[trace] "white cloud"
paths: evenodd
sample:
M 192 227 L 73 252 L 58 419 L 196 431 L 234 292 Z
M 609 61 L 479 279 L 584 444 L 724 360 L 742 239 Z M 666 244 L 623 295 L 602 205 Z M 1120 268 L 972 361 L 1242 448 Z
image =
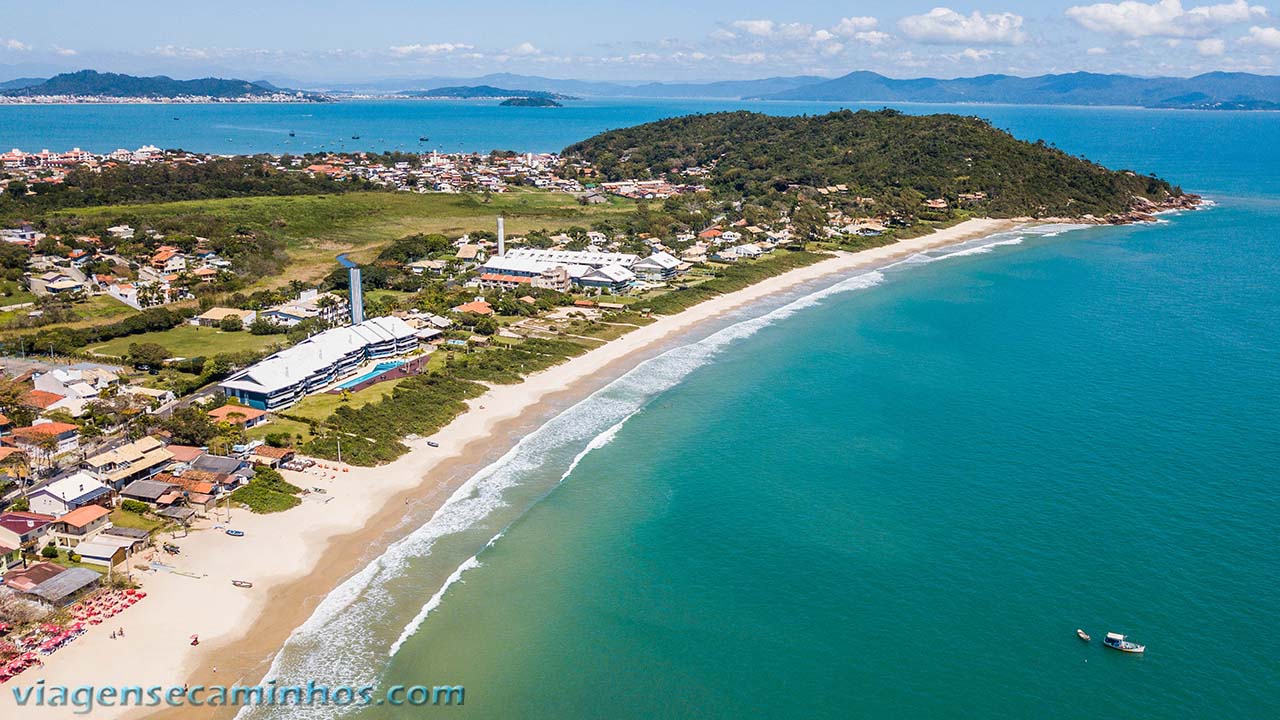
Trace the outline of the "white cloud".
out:
M 855 39 L 870 45 L 879 45 L 884 43 L 891 39 L 890 34 L 880 31 L 873 31 L 858 32 L 854 36 Z
M 925 14 L 905 17 L 899 21 L 898 26 L 910 39 L 926 43 L 957 44 L 982 43 L 987 44 L 1019 44 L 1025 41 L 1026 35 L 1021 29 L 1024 19 L 1020 16 L 1009 12 L 986 14 L 976 11 L 967 16 L 948 8 L 938 7 Z
M 725 41 L 735 39 L 737 36 L 732 32 L 724 28 L 720 28 L 710 33 L 710 37 L 715 40 Z
M 531 43 L 526 41 L 504 51 L 509 55 L 526 57 L 541 54 L 541 50 Z
M 953 61 L 966 60 L 976 62 L 988 60 L 994 55 L 993 51 L 989 49 L 983 49 L 968 48 L 958 53 L 946 55 L 945 57 Z
M 1196 50 L 1201 56 L 1210 57 L 1215 57 L 1225 55 L 1226 45 L 1222 39 L 1210 38 L 1196 42 Z
M 191 59 L 206 59 L 212 56 L 208 49 L 200 48 L 195 48 L 173 45 L 165 45 L 163 46 L 156 46 L 149 51 L 151 54 L 163 57 Z
M 27 51 L 31 50 L 31 46 L 16 39 L 7 39 L 3 41 L 3 47 L 8 50 L 17 51 Z
M 777 24 L 771 20 L 740 20 L 732 23 L 731 26 L 735 29 L 759 37 L 767 37 L 773 35 Z
M 1105 55 L 1109 52 L 1106 48 L 1102 47 L 1091 47 L 1087 49 L 1086 54 L 1093 56 Z
M 1265 48 L 1276 50 L 1280 50 L 1280 28 L 1272 27 L 1262 27 L 1256 26 L 1249 29 L 1249 34 L 1241 41 L 1247 44 L 1261 46 Z
M 842 37 L 855 37 L 860 33 L 874 29 L 878 24 L 878 20 L 874 17 L 859 16 L 843 18 L 837 25 L 831 28 L 831 32 Z
M 760 64 L 766 61 L 767 57 L 764 53 L 757 52 L 748 53 L 733 55 L 726 55 L 725 59 L 731 63 L 743 65 L 751 65 Z
M 473 50 L 474 46 L 458 43 L 433 43 L 431 44 L 417 44 L 389 47 L 391 54 L 401 57 L 420 56 L 429 56 Z
M 1086 29 L 1124 37 L 1153 37 L 1192 38 L 1205 37 L 1217 28 L 1267 16 L 1266 8 L 1249 4 L 1246 0 L 1235 0 L 1229 3 L 1184 8 L 1181 0 L 1161 0 L 1151 3 L 1126 0 L 1118 3 L 1104 3 L 1071 7 L 1066 10 L 1066 16 Z
M 58 56 L 68 57 L 77 55 L 78 53 L 76 50 L 68 48 L 63 48 L 55 46 L 54 51 Z

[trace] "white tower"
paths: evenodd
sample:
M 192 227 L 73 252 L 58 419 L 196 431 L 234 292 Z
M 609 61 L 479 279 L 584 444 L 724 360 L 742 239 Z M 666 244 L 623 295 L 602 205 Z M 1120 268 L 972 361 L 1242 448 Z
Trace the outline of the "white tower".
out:
M 505 233 L 504 216 L 499 215 L 497 221 L 497 254 L 500 258 L 505 255 Z

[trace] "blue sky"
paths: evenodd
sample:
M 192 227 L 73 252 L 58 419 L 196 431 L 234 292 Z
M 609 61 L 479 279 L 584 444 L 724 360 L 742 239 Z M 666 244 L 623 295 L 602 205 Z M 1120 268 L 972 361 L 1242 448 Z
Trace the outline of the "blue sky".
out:
M 438 2 L 434 0 L 207 0 L 197 3 L 148 0 L 46 0 L 42 2 L 0 0 L 0 77 L 85 68 L 192 77 L 213 74 L 250 78 L 289 78 L 322 83 L 370 79 L 476 75 L 501 72 L 619 81 L 736 79 L 798 74 L 839 75 L 859 68 L 899 77 L 1087 71 L 1185 75 L 1218 69 L 1273 73 L 1280 62 L 1280 0 L 1156 0 L 1015 2 L 1011 0 L 831 2 L 732 0 L 643 0 Z

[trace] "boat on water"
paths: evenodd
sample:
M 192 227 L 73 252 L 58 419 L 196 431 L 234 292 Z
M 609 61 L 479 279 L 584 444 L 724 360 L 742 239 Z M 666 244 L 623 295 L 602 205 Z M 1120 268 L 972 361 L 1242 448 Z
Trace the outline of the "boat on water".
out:
M 360 139 L 360 135 L 356 134 L 358 135 L 353 135 L 352 134 L 351 139 L 356 140 Z
M 1102 641 L 1104 645 L 1113 649 L 1129 653 L 1143 653 L 1145 650 L 1145 646 L 1127 640 L 1124 634 L 1108 632 Z
M 1082 640 L 1086 642 L 1091 642 L 1091 636 L 1082 629 L 1077 628 L 1076 632 L 1077 636 Z
M 291 131 L 288 133 L 289 137 L 295 137 L 295 132 Z
M 419 142 L 426 142 L 430 139 L 426 136 L 420 136 L 418 139 Z

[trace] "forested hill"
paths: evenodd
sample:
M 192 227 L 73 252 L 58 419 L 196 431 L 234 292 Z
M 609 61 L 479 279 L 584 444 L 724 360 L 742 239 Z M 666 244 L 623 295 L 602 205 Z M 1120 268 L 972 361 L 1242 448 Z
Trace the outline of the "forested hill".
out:
M 165 76 L 142 77 L 113 73 L 101 73 L 91 70 L 83 70 L 78 72 L 59 74 L 43 82 L 18 88 L 6 90 L 2 94 L 14 96 L 85 96 L 166 98 L 197 97 L 234 98 L 248 96 L 265 96 L 282 91 L 246 81 L 211 78 L 188 80 L 178 80 Z
M 819 188 L 845 184 L 852 194 L 874 198 L 887 206 L 909 205 L 921 198 L 945 198 L 954 203 L 961 193 L 986 193 L 987 199 L 972 203 L 992 216 L 1100 216 L 1128 211 L 1137 195 L 1158 202 L 1183 193 L 1163 180 L 1126 171 L 1115 171 L 1047 145 L 1022 141 L 978 118 L 950 114 L 911 116 L 891 110 L 853 112 L 846 110 L 820 116 L 777 117 L 743 111 L 680 117 L 604 133 L 566 148 L 565 155 L 589 161 L 609 180 L 660 177 L 683 178 L 682 170 L 697 166 L 714 168 L 707 183 L 713 190 L 730 196 L 763 197 L 796 186 Z

